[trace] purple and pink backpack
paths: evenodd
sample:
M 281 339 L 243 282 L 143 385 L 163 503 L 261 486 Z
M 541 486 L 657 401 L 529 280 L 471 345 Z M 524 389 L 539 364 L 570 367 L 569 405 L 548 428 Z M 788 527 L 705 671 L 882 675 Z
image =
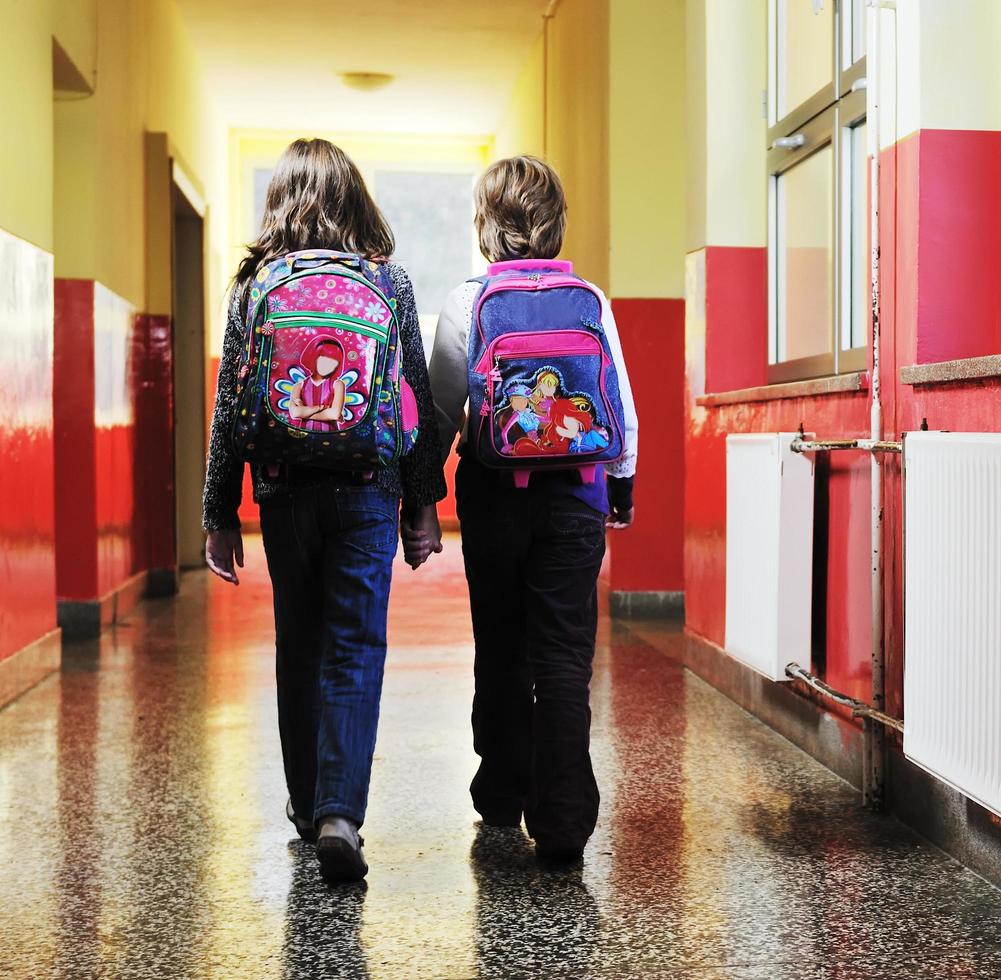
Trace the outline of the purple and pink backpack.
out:
M 594 483 L 598 465 L 618 460 L 623 452 L 624 419 L 618 377 L 602 322 L 600 296 L 590 284 L 573 273 L 570 261 L 525 259 L 491 264 L 474 305 L 469 344 L 470 440 L 479 461 L 491 468 L 512 472 L 516 486 L 526 487 L 533 472 L 556 469 L 580 471 L 583 483 Z
M 391 464 L 412 450 L 417 437 L 417 406 L 413 392 L 402 374 L 395 291 L 385 265 L 344 253 L 316 250 L 292 253 L 261 268 L 248 290 L 245 322 L 246 340 L 238 369 L 237 409 L 232 436 L 237 454 L 243 459 L 269 465 L 294 464 L 365 473 Z

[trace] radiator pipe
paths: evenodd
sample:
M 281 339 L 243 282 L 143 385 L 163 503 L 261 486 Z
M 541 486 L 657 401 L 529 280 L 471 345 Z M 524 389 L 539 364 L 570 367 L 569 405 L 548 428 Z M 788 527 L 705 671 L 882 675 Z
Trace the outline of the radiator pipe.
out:
M 854 717 L 862 717 L 902 733 L 904 729 L 903 721 L 888 715 L 850 696 L 837 691 L 823 681 L 793 662 L 787 665 L 785 671 L 788 677 L 803 681 L 811 688 L 830 700 L 847 707 L 851 708 Z
M 839 439 L 809 440 L 801 436 L 792 441 L 790 449 L 794 452 L 803 453 L 826 451 L 853 450 L 874 453 L 883 453 L 900 454 L 902 450 L 902 443 L 890 441 L 875 441 L 871 439 Z
M 880 80 L 882 0 L 868 0 L 868 5 L 874 12 L 873 19 L 872 43 L 867 53 L 867 91 L 869 102 L 867 113 L 874 148 L 870 174 L 871 282 L 872 355 L 870 436 L 874 445 L 883 441 L 883 426 L 881 392 L 880 200 L 881 140 L 880 112 L 882 88 Z M 883 572 L 883 541 L 884 519 L 882 459 L 880 453 L 872 452 L 871 460 L 871 710 L 882 715 L 885 705 L 885 650 Z M 869 714 L 863 716 L 863 804 L 875 811 L 882 811 L 884 800 L 885 752 L 885 729 Z

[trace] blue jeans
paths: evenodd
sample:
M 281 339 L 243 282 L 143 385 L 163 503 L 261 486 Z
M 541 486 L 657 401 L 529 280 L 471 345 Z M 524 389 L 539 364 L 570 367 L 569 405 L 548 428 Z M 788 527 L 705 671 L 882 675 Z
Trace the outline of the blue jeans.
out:
M 377 728 L 387 643 L 387 607 L 398 536 L 398 498 L 369 485 L 321 486 L 289 486 L 287 496 L 262 501 L 260 510 L 262 531 L 274 596 L 279 727 L 287 786 L 296 815 L 316 821 L 334 813 L 360 824 L 364 821 Z

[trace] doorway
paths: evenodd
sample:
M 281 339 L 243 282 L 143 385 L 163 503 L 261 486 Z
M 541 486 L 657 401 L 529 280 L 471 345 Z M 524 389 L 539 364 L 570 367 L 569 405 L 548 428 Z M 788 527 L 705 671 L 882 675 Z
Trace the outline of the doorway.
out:
M 172 179 L 172 273 L 175 496 L 178 562 L 181 569 L 200 567 L 203 562 L 204 542 L 201 525 L 201 506 L 206 454 L 206 411 L 204 218 L 176 181 Z

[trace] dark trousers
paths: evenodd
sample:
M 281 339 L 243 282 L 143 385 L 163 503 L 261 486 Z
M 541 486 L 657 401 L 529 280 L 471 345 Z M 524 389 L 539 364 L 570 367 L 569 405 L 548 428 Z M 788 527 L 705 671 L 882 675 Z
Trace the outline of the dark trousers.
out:
M 289 487 L 289 495 L 261 502 L 261 527 L 274 596 L 279 727 L 286 779 L 292 806 L 298 816 L 316 821 L 336 813 L 360 824 L 364 821 L 376 735 L 386 653 L 387 613 L 393 559 L 397 550 L 398 498 L 372 486 Z
M 589 754 L 590 711 L 589 696 L 597 618 L 596 583 L 605 549 L 604 516 L 572 496 L 479 485 L 464 488 L 461 471 L 457 479 L 463 552 L 470 595 L 475 645 L 475 689 L 472 717 L 474 748 L 482 760 L 470 788 L 476 810 L 490 822 L 515 822 L 523 812 L 528 831 L 540 847 L 556 851 L 582 849 L 596 825 L 599 797 Z

